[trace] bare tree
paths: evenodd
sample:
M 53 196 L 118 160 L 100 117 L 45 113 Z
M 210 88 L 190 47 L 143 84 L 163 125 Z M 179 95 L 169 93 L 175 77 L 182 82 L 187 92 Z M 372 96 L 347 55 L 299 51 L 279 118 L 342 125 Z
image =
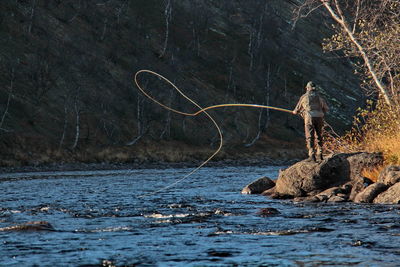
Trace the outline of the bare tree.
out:
M 172 113 L 169 109 L 167 112 L 167 117 L 165 121 L 165 126 L 161 134 L 160 135 L 160 139 L 167 138 L 169 138 L 171 133 L 171 129 Z M 173 102 L 174 95 L 174 91 L 171 87 L 171 90 L 169 102 L 168 106 L 172 107 L 171 106 Z
M 147 131 L 146 126 L 145 128 L 143 109 L 144 111 L 144 99 L 138 92 L 137 99 L 136 110 L 137 130 L 137 136 L 126 144 L 127 146 L 131 146 L 135 144 L 144 136 Z M 147 86 L 147 81 L 144 87 L 145 89 Z
M 364 47 L 360 43 L 357 39 L 350 27 L 340 5 L 338 0 L 334 0 L 334 7 L 330 2 L 325 0 L 321 0 L 324 6 L 328 11 L 332 17 L 342 28 L 348 36 L 354 45 L 356 46 L 364 61 L 372 78 L 388 105 L 393 105 L 390 99 L 389 94 L 386 89 L 382 83 L 378 78 L 374 68 L 373 67 L 370 59 L 365 51 Z M 358 0 L 358 5 L 360 4 Z
M 62 147 L 65 139 L 68 123 L 68 101 L 67 97 L 65 97 L 64 102 L 64 117 L 63 130 L 59 143 L 58 149 L 59 151 Z
M 74 142 L 71 148 L 74 149 L 77 147 L 80 135 L 80 117 L 81 111 L 79 103 L 80 99 L 80 86 L 78 86 L 76 92 L 74 104 L 75 116 L 76 114 L 75 135 Z
M 258 131 L 256 135 L 251 142 L 245 144 L 246 147 L 250 147 L 254 145 L 259 139 L 268 127 L 270 120 L 270 114 L 269 109 L 263 110 L 265 109 L 260 109 L 258 119 Z M 263 105 L 269 105 L 270 98 L 271 80 L 271 64 L 268 64 L 267 71 L 265 79 L 265 87 L 264 85 L 265 93 L 265 102 L 263 102 Z M 263 117 L 264 113 L 266 114 L 264 120 Z
M 165 11 L 164 11 L 166 26 L 165 37 L 163 49 L 160 55 L 160 58 L 164 56 L 165 55 L 168 43 L 169 35 L 169 30 L 170 22 L 172 18 L 172 9 L 171 0 L 165 0 Z
M 382 11 L 388 4 L 392 4 L 396 10 L 400 6 L 391 0 L 369 1 L 330 0 L 305 0 L 301 6 L 296 11 L 297 15 L 296 19 L 305 16 L 310 13 L 310 10 L 314 10 L 320 6 L 323 6 L 329 15 L 339 26 L 339 30 L 340 36 L 344 37 L 351 43 L 358 55 L 363 59 L 366 69 L 366 71 L 374 83 L 378 91 L 383 97 L 388 105 L 393 105 L 391 96 L 378 74 L 379 71 L 376 63 L 374 60 L 373 51 L 369 50 L 365 42 L 363 43 L 361 37 L 364 31 L 357 32 L 357 27 L 360 23 L 360 18 L 364 12 L 364 17 L 369 19 L 364 23 L 371 23 L 378 27 L 379 16 L 383 14 Z M 346 10 L 342 9 L 346 6 Z M 304 13 L 305 11 L 305 15 L 299 15 Z M 373 16 L 370 15 L 374 12 Z
M 8 97 L 6 106 L 1 119 L 0 124 L 0 130 L 6 131 L 8 131 L 2 128 L 2 127 L 6 117 L 8 114 L 8 112 L 12 96 L 13 88 L 14 87 L 15 73 L 14 68 L 12 68 L 11 73 L 10 83 Z
M 103 29 L 102 34 L 100 38 L 101 42 L 102 41 L 104 40 L 106 35 L 107 29 L 108 18 L 105 18 L 103 24 Z
M 28 29 L 28 33 L 31 34 L 32 26 L 33 26 L 33 22 L 35 14 L 36 4 L 36 0 L 32 0 L 31 12 L 29 13 L 31 13 L 30 16 L 30 23 Z
M 248 48 L 248 53 L 250 56 L 250 63 L 249 67 L 250 71 L 252 71 L 254 67 L 254 60 L 259 57 L 258 56 L 260 52 L 262 45 L 264 37 L 263 32 L 264 20 L 268 6 L 268 0 L 266 0 L 263 8 L 259 18 L 256 19 L 250 29 L 250 32 Z

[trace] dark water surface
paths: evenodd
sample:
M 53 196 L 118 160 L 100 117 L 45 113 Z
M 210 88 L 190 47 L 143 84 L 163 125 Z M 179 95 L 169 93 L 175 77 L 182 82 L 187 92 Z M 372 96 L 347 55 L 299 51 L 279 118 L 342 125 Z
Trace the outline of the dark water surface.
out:
M 400 206 L 342 204 L 298 204 L 287 201 L 270 200 L 261 196 L 240 195 L 240 191 L 246 184 L 263 175 L 276 179 L 279 167 L 228 167 L 224 168 L 204 168 L 172 189 L 142 198 L 136 196 L 154 191 L 182 177 L 190 169 L 142 170 L 0 174 L 0 228 L 31 221 L 49 221 L 57 231 L 51 232 L 1 232 L 0 266 L 63 266 L 100 265 L 105 259 L 116 265 L 163 266 L 314 266 L 328 265 L 383 266 L 400 266 Z M 263 208 L 276 208 L 280 214 L 263 217 L 257 213 Z

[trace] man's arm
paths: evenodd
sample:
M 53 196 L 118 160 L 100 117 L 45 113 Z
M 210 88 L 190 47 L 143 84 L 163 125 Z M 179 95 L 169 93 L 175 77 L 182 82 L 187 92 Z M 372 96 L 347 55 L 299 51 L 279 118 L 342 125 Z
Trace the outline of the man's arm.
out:
M 300 115 L 303 110 L 303 100 L 304 96 L 305 95 L 301 96 L 295 108 L 292 112 L 294 115 L 295 113 L 295 115 L 300 113 Z

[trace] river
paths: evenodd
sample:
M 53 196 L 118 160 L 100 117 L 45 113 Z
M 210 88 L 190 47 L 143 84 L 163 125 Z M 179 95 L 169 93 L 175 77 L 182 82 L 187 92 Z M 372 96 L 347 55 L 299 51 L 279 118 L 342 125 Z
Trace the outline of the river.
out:
M 150 195 L 139 197 L 144 194 L 149 194 L 183 177 L 191 169 L 158 169 L 25 173 L 0 174 L 0 228 L 31 221 L 48 221 L 57 231 L 20 232 L 0 232 L 1 247 L 0 254 L 0 266 L 128 266 L 319 266 L 323 265 L 338 266 L 398 266 L 400 261 L 400 210 L 398 205 L 361 205 L 352 203 L 336 204 L 327 203 L 307 204 L 281 200 L 273 200 L 257 195 L 241 195 L 240 191 L 248 183 L 264 175 L 277 179 L 279 167 L 206 167 L 172 188 Z M 259 212 L 264 208 L 276 209 L 280 213 L 262 216 Z

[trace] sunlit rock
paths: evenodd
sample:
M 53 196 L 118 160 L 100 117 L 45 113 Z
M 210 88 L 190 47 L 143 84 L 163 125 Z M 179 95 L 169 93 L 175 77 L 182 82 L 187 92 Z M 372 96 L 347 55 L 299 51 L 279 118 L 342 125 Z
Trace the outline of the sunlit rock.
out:
M 49 222 L 45 221 L 31 221 L 33 222 L 29 222 L 22 224 L 17 225 L 1 228 L 0 227 L 0 231 L 55 231 L 55 230 L 51 224 Z
M 275 186 L 275 182 L 274 181 L 267 177 L 262 177 L 246 186 L 242 189 L 241 193 L 244 194 L 260 194 L 267 190 L 272 188 Z
M 370 168 L 382 163 L 382 155 L 378 153 L 369 153 L 362 152 L 358 153 L 343 153 L 333 155 L 320 163 L 312 162 L 305 160 L 297 163 L 288 168 L 280 173 L 277 181 L 276 182 L 276 191 L 278 194 L 293 197 L 297 197 L 315 195 L 329 188 L 342 185 L 351 182 L 351 184 L 361 180 L 361 171 L 365 168 Z
M 377 196 L 373 201 L 373 203 L 386 204 L 399 204 L 400 202 L 400 182 L 398 182 L 387 190 Z
M 361 192 L 355 196 L 354 202 L 359 203 L 371 203 L 374 199 L 377 196 L 381 193 L 385 191 L 388 187 L 388 186 L 382 183 L 375 183 L 370 185 Z
M 391 186 L 399 182 L 400 182 L 400 166 L 388 166 L 380 173 L 378 178 L 378 182 Z

